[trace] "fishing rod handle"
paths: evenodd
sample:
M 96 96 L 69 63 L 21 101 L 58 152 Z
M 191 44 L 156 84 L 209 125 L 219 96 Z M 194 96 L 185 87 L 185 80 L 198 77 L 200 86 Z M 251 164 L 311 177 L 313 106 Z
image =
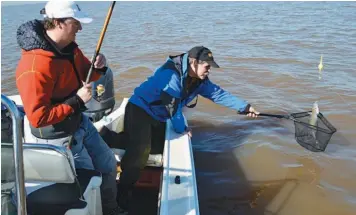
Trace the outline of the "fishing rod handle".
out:
M 90 80 L 94 67 L 94 64 L 98 55 L 98 53 L 96 50 L 94 53 L 94 56 L 93 56 L 89 71 L 87 76 L 86 79 L 85 83 L 88 84 Z

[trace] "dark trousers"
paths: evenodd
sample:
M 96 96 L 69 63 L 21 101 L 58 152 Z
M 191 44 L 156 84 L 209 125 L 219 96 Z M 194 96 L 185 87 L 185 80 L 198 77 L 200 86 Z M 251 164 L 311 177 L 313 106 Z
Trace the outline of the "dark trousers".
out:
M 163 153 L 165 138 L 166 122 L 161 122 L 156 120 L 149 115 L 141 108 L 129 102 L 126 107 L 124 121 L 124 132 L 129 141 L 126 144 L 126 151 L 122 159 L 121 164 L 122 172 L 120 176 L 120 187 L 130 189 L 138 180 L 140 176 L 140 172 L 146 165 L 149 154 L 161 154 Z

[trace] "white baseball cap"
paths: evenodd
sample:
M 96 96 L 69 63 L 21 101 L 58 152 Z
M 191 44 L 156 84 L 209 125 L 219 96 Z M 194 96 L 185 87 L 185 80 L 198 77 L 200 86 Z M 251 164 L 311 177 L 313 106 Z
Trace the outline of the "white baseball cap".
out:
M 68 18 L 70 17 L 75 19 L 82 23 L 88 23 L 92 22 L 93 19 L 89 17 L 83 12 L 82 12 L 80 7 L 79 6 L 79 5 L 72 1 L 56 0 L 52 0 L 48 2 L 47 3 L 45 7 L 45 12 L 44 17 L 49 18 Z

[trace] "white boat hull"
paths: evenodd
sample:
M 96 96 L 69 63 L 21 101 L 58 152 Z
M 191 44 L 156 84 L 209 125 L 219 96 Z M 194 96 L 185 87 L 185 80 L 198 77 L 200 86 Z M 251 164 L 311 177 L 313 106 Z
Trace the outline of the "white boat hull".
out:
M 199 209 L 194 162 L 190 138 L 186 135 L 178 134 L 174 132 L 170 121 L 167 122 L 166 137 L 163 156 L 164 157 L 150 156 L 149 166 L 156 166 L 163 169 L 160 185 L 158 199 L 158 214 L 180 215 L 187 214 L 192 215 L 199 214 Z M 114 131 L 119 132 L 123 130 L 123 122 L 125 109 L 128 99 L 124 99 L 119 108 L 114 111 L 94 124 L 99 131 L 104 126 L 105 126 Z M 29 130 L 25 128 L 25 143 L 34 142 L 32 134 L 28 134 Z M 15 96 L 10 96 L 9 98 L 15 101 L 18 105 L 22 105 L 21 98 L 17 95 Z M 113 149 L 117 156 L 118 162 L 124 153 L 124 151 L 122 150 Z M 156 165 L 150 165 L 150 161 L 154 163 Z M 99 214 L 96 211 L 95 214 Z

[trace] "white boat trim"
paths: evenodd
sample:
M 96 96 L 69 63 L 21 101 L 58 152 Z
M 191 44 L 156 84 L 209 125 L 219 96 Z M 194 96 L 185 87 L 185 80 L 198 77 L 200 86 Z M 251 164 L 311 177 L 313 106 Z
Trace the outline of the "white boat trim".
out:
M 171 120 L 167 121 L 166 138 L 163 159 L 163 175 L 160 206 L 160 214 L 180 215 L 184 214 L 191 215 L 199 215 L 199 206 L 194 162 L 191 141 L 188 135 L 177 134 L 172 127 Z M 176 177 L 180 178 L 180 183 L 176 184 Z

